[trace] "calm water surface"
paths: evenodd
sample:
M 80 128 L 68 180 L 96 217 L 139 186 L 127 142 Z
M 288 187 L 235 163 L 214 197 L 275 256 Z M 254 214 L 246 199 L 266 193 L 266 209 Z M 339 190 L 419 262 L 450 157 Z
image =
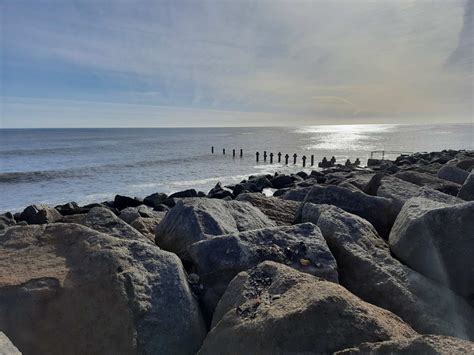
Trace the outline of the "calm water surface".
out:
M 318 162 L 324 156 L 335 156 L 338 161 L 359 158 L 365 163 L 372 150 L 432 151 L 446 149 L 474 149 L 474 124 L 449 125 L 336 125 L 289 128 L 220 128 L 178 129 L 62 129 L 0 130 L 0 211 L 15 211 L 33 203 L 57 204 L 72 201 L 82 204 L 110 199 L 118 193 L 141 197 L 157 191 L 169 193 L 188 188 L 196 188 L 206 192 L 218 182 L 234 183 L 251 174 L 281 171 L 302 171 L 300 157 L 296 166 L 255 162 L 255 151 L 263 151 L 302 156 L 314 154 Z M 232 148 L 244 150 L 244 158 L 232 158 Z M 213 156 L 210 151 L 212 144 L 216 148 Z M 222 155 L 222 148 L 226 148 L 227 155 Z

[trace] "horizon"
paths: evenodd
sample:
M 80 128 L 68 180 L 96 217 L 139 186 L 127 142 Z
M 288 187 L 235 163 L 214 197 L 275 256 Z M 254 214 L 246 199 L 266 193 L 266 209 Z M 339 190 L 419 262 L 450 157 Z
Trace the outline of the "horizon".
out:
M 39 2 L 27 0 L 0 4 L 1 28 L 1 57 L 0 128 L 44 128 L 251 127 L 288 126 L 332 124 L 393 124 L 472 123 L 474 88 L 473 20 L 474 0 L 437 1 L 301 1 L 297 2 L 239 1 L 164 1 L 156 2 L 144 0 L 135 3 L 85 0 L 68 2 L 49 0 Z

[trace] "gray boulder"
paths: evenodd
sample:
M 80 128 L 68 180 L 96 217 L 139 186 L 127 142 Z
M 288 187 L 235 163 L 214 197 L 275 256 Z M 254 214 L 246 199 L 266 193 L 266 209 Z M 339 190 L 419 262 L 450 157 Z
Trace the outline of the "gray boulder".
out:
M 280 189 L 275 192 L 273 196 L 285 200 L 295 201 L 300 202 L 304 200 L 307 194 L 312 188 L 312 186 L 309 187 L 291 188 Z
M 155 236 L 155 230 L 158 225 L 162 220 L 166 214 L 166 212 L 160 212 L 161 215 L 158 217 L 154 217 L 150 218 L 140 217 L 134 220 L 130 225 L 150 240 L 154 242 Z
M 377 190 L 376 195 L 380 197 L 384 197 L 390 199 L 394 202 L 394 206 L 399 212 L 405 202 L 412 197 L 417 194 L 420 188 L 419 186 L 403 180 L 390 176 L 385 176 L 380 180 L 380 184 Z
M 278 175 L 271 180 L 271 183 L 274 188 L 279 189 L 291 186 L 293 185 L 293 180 L 290 176 L 286 175 Z
M 339 282 L 350 291 L 366 301 L 391 311 L 399 316 L 416 330 L 421 333 L 428 333 L 450 335 L 470 339 L 474 339 L 474 312 L 465 300 L 450 290 L 414 271 L 392 257 L 388 245 L 376 232 L 370 223 L 363 219 L 333 206 L 305 204 L 302 213 L 302 222 L 312 222 L 318 225 L 328 245 L 338 264 Z
M 422 198 L 413 198 L 406 202 L 393 227 L 389 240 L 391 250 L 398 258 L 413 269 L 430 278 L 454 290 L 460 294 L 472 300 L 474 295 L 474 202 L 467 202 L 460 204 L 450 205 Z
M 439 170 L 437 176 L 442 179 L 450 181 L 462 185 L 468 176 L 469 174 L 467 171 L 460 168 L 454 165 L 446 164 Z
M 4 333 L 0 331 L 0 355 L 21 355 L 21 353 L 16 346 L 15 347 L 12 343 Z
M 430 200 L 444 203 L 449 204 L 456 204 L 466 202 L 460 198 L 450 195 L 443 193 L 439 191 L 426 186 L 422 186 L 424 187 L 420 187 L 418 191 L 413 197 L 420 197 L 425 198 Z
M 462 186 L 458 194 L 458 197 L 466 201 L 474 201 L 474 173 L 471 173 L 466 180 Z
M 143 203 L 148 206 L 154 208 L 159 208 L 168 198 L 168 196 L 164 193 L 154 193 L 144 198 Z
M 441 179 L 435 176 L 425 173 L 414 171 L 401 171 L 393 175 L 396 177 L 405 181 L 407 181 L 419 186 L 428 186 L 434 189 L 450 195 L 457 196 L 461 185 L 445 180 Z
M 272 221 L 259 210 L 247 202 L 231 201 L 226 201 L 217 199 L 199 198 L 193 198 L 184 200 L 178 202 L 175 207 L 168 212 L 156 229 L 155 243 L 164 249 L 177 253 L 185 252 L 190 245 L 198 241 L 207 239 L 214 236 L 249 230 L 276 226 L 276 224 Z
M 189 247 L 189 253 L 204 286 L 205 291 L 203 297 L 204 302 L 208 311 L 212 312 L 230 282 L 240 271 L 244 271 L 266 260 L 270 260 L 284 264 L 296 269 L 338 283 L 337 265 L 318 227 L 310 223 L 291 226 L 267 228 L 230 234 L 195 243 Z
M 302 206 L 307 203 L 320 204 L 328 204 L 336 206 L 346 211 L 357 215 L 369 221 L 383 238 L 388 238 L 389 233 L 397 214 L 397 209 L 392 200 L 386 198 L 368 195 L 359 191 L 354 191 L 338 186 L 328 186 L 326 187 L 314 186 L 307 195 L 303 202 Z
M 375 355 L 390 354 L 414 354 L 437 355 L 470 354 L 474 354 L 474 343 L 456 338 L 443 336 L 429 335 L 421 335 L 411 338 L 405 338 L 375 343 L 363 343 L 356 347 L 336 352 L 335 355 L 362 354 L 371 354 Z
M 233 279 L 219 303 L 214 316 L 212 329 L 207 336 L 199 353 L 204 354 L 276 354 L 299 353 L 330 353 L 366 342 L 373 342 L 415 336 L 415 332 L 392 313 L 362 301 L 338 284 L 319 279 L 311 275 L 300 272 L 282 264 L 266 261 L 248 272 L 242 272 Z
M 29 224 L 42 224 L 53 223 L 62 218 L 62 216 L 55 208 L 45 205 L 31 205 L 24 209 L 20 216 L 20 219 L 27 222 Z
M 147 238 L 137 230 L 121 219 L 108 209 L 101 207 L 95 207 L 89 211 L 86 215 L 67 216 L 70 217 L 76 217 L 72 220 L 67 220 L 69 222 L 81 224 L 97 231 L 119 238 L 142 241 L 150 244 L 150 240 Z
M 294 221 L 297 210 L 299 206 L 299 203 L 294 201 L 281 199 L 274 197 L 267 197 L 260 193 L 242 193 L 235 199 L 238 201 L 244 201 L 248 202 L 261 211 L 278 225 L 291 225 Z
M 55 223 L 42 226 L 11 227 L 0 242 L 0 327 L 21 350 L 27 354 L 195 354 L 205 336 L 206 330 L 198 305 L 191 292 L 180 260 L 176 255 L 161 250 L 155 246 L 135 240 L 131 241 L 106 235 L 80 225 Z

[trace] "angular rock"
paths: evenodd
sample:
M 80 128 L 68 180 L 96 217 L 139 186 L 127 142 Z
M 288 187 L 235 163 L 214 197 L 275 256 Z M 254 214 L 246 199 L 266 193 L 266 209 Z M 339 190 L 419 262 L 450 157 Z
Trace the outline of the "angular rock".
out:
M 118 217 L 112 212 L 106 208 L 96 207 L 91 210 L 85 215 L 76 215 L 78 218 L 70 222 L 81 224 L 100 232 L 119 238 L 131 240 L 135 240 L 150 243 L 150 240 L 128 224 Z
M 199 354 L 275 354 L 298 353 L 330 353 L 366 342 L 380 341 L 415 336 L 416 334 L 411 328 L 390 312 L 364 302 L 339 285 L 293 269 L 284 265 L 266 261 L 248 272 L 242 272 L 233 279 L 219 303 L 213 321 L 213 328 L 207 336 Z
M 268 228 L 224 235 L 195 243 L 189 247 L 189 253 L 198 274 L 204 286 L 203 300 L 208 312 L 212 313 L 218 301 L 226 289 L 229 282 L 240 272 L 251 268 L 266 260 L 270 260 L 284 264 L 296 269 L 338 283 L 337 265 L 318 227 L 309 222 L 293 226 Z
M 368 195 L 362 192 L 354 191 L 338 186 L 328 186 L 326 187 L 314 186 L 308 193 L 303 203 L 324 204 L 328 204 L 336 206 L 346 211 L 357 215 L 369 221 L 383 238 L 388 238 L 389 233 L 398 212 L 396 206 L 392 200 L 386 198 Z
M 165 193 L 154 193 L 144 198 L 143 203 L 148 206 L 154 208 L 161 206 L 168 197 Z
M 88 212 L 88 209 L 81 207 L 75 202 L 71 202 L 61 205 L 55 206 L 55 208 L 62 216 L 79 214 L 83 214 Z
M 293 185 L 293 180 L 290 176 L 286 175 L 278 175 L 271 180 L 271 183 L 274 188 L 279 189 L 291 186 Z
M 62 217 L 60 213 L 54 208 L 46 205 L 31 205 L 26 208 L 20 215 L 20 219 L 27 222 L 29 224 L 41 224 L 54 223 Z
M 439 170 L 437 176 L 442 179 L 456 183 L 462 185 L 470 174 L 467 171 L 460 168 L 454 165 L 446 164 Z
M 291 188 L 280 189 L 275 192 L 273 196 L 285 200 L 296 201 L 300 202 L 304 200 L 307 194 L 312 188 L 312 185 L 311 187 Z
M 446 180 L 444 180 L 426 173 L 423 173 L 415 171 L 400 171 L 393 176 L 406 181 L 410 182 L 419 186 L 428 186 L 434 189 L 442 192 L 448 194 L 455 196 L 459 193 L 460 185 Z
M 263 189 L 268 188 L 272 188 L 273 186 L 268 177 L 268 176 L 263 175 L 261 176 L 255 176 L 249 177 L 249 181 L 248 182 L 256 187 L 257 191 L 253 191 L 251 190 L 249 191 L 256 192 L 261 192 Z
M 391 256 L 387 243 L 378 235 L 370 223 L 363 219 L 333 206 L 305 204 L 302 213 L 302 222 L 312 222 L 318 225 L 332 253 L 336 259 L 338 266 L 340 284 L 366 301 L 391 311 L 399 316 L 416 330 L 421 333 L 429 333 L 455 336 L 470 339 L 474 339 L 474 311 L 463 299 L 450 290 L 414 271 Z
M 155 232 L 156 228 L 158 225 L 162 220 L 166 214 L 166 212 L 161 212 L 160 211 L 161 215 L 160 217 L 156 217 L 148 218 L 140 217 L 134 220 L 130 225 L 137 230 L 142 234 L 149 239 L 154 242 L 155 236 Z
M 120 212 L 119 217 L 121 219 L 127 223 L 130 224 L 136 219 L 140 217 L 141 217 L 136 207 L 127 207 Z
M 238 201 L 244 201 L 248 202 L 261 211 L 278 225 L 291 225 L 295 219 L 296 212 L 299 206 L 298 202 L 288 200 L 284 200 L 274 197 L 267 197 L 260 193 L 242 193 L 235 199 Z
M 474 166 L 474 158 L 466 158 L 468 159 L 463 159 L 456 163 L 456 166 L 461 169 L 468 171 L 472 171 L 471 170 Z
M 214 188 L 209 191 L 208 196 L 209 198 L 213 198 L 222 199 L 229 197 L 233 197 L 232 191 L 228 189 L 222 187 L 221 183 L 219 181 Z
M 198 195 L 197 191 L 194 189 L 190 189 L 182 191 L 181 191 L 174 193 L 169 196 L 169 198 L 188 198 L 197 197 Z
M 13 344 L 4 333 L 0 331 L 0 354 L 3 355 L 21 355 L 21 353 L 16 346 L 13 345 Z
M 177 253 L 185 252 L 188 246 L 198 241 L 207 239 L 213 236 L 248 230 L 257 229 L 275 226 L 275 223 L 268 218 L 258 209 L 246 202 L 232 201 L 225 201 L 216 199 L 200 198 L 196 198 L 179 201 L 174 208 L 170 210 L 156 229 L 155 243 L 164 249 Z
M 474 343 L 456 338 L 452 337 L 431 335 L 421 335 L 411 338 L 406 338 L 381 342 L 375 343 L 364 343 L 356 347 L 336 352 L 335 355 L 358 354 L 371 354 L 375 355 L 390 354 L 424 354 L 431 355 L 474 354 Z
M 456 204 L 465 202 L 461 199 L 457 197 L 443 193 L 439 191 L 426 186 L 422 186 L 424 187 L 420 187 L 418 191 L 413 197 L 422 197 L 430 200 L 444 203 L 449 204 Z
M 27 354 L 145 354 L 174 353 L 193 354 L 198 350 L 206 331 L 199 308 L 189 288 L 181 262 L 176 255 L 161 250 L 155 246 L 134 240 L 130 241 L 109 236 L 79 225 L 58 223 L 44 226 L 11 227 L 0 242 L 0 328 L 5 331 L 16 346 Z
M 462 186 L 458 194 L 458 197 L 466 201 L 474 201 L 474 173 L 471 173 L 466 180 Z
M 141 200 L 132 198 L 127 196 L 120 195 L 116 195 L 114 199 L 114 203 L 113 204 L 116 209 L 121 210 L 127 207 L 136 207 L 142 204 L 143 203 Z
M 390 234 L 389 242 L 392 252 L 402 261 L 413 269 L 430 278 L 454 290 L 468 299 L 474 301 L 474 202 L 467 202 L 460 204 L 450 205 L 422 198 L 412 198 L 406 202 L 397 219 Z

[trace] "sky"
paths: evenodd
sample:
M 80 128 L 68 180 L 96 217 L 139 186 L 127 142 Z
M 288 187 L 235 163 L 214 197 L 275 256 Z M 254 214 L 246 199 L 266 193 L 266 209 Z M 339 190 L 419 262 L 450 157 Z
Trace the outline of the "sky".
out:
M 325 124 L 473 122 L 474 73 L 473 26 L 474 0 L 410 0 L 256 1 L 194 0 L 190 1 L 106 0 L 0 0 L 0 128 L 58 127 L 157 127 L 310 125 Z

